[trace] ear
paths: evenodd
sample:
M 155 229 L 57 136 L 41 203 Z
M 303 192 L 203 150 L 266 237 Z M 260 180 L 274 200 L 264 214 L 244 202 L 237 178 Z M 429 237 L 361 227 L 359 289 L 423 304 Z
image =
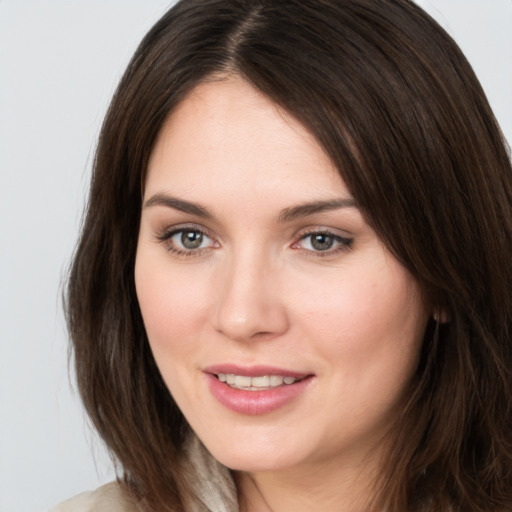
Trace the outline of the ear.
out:
M 432 316 L 435 322 L 437 323 L 444 324 L 449 322 L 450 320 L 449 316 L 446 310 L 442 308 L 436 307 L 433 311 Z

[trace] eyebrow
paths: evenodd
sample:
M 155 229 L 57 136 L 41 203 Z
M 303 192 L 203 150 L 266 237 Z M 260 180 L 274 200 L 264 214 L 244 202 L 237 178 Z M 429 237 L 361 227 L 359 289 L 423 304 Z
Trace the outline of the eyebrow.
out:
M 155 206 L 164 206 L 170 208 L 199 217 L 209 219 L 213 218 L 213 214 L 206 208 L 198 204 L 162 194 L 156 194 L 144 203 L 144 208 Z
M 278 220 L 281 224 L 287 222 L 318 213 L 345 208 L 357 208 L 357 202 L 353 199 L 348 197 L 330 200 L 315 201 L 283 209 L 279 215 Z M 162 206 L 170 208 L 202 218 L 211 219 L 215 216 L 205 207 L 197 203 L 192 202 L 162 194 L 156 194 L 144 203 L 144 208 L 155 206 Z
M 346 197 L 348 198 L 341 198 L 332 200 L 316 201 L 288 208 L 282 210 L 279 216 L 279 222 L 286 222 L 300 218 L 327 211 L 350 207 L 351 208 L 357 208 L 357 202 L 352 198 Z

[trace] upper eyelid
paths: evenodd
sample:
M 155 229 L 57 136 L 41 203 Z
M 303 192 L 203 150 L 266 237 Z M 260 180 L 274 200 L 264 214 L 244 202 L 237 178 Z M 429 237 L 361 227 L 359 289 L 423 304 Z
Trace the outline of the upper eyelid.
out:
M 297 238 L 297 242 L 313 235 L 327 235 L 333 238 L 338 240 L 347 242 L 348 241 L 353 241 L 353 236 L 346 236 L 338 234 L 332 231 L 326 230 L 312 230 L 302 234 Z
M 292 245 L 296 244 L 305 237 L 317 234 L 326 234 L 343 241 L 351 241 L 354 237 L 354 235 L 348 231 L 343 229 L 323 226 L 308 226 L 296 231 L 292 238 L 291 246 Z M 155 237 L 159 240 L 166 240 L 178 233 L 186 230 L 199 232 L 211 239 L 213 241 L 219 243 L 220 237 L 213 233 L 203 225 L 187 222 L 189 223 L 178 224 L 172 225 L 155 232 Z
M 291 247 L 295 246 L 305 239 L 314 235 L 326 235 L 331 237 L 341 245 L 347 248 L 352 246 L 354 242 L 354 235 L 348 233 L 342 230 L 345 234 L 340 234 L 337 229 L 327 228 L 311 228 L 307 230 L 300 232 L 296 235 L 295 240 L 291 245 Z M 305 251 L 326 255 L 331 254 L 337 251 L 336 249 L 331 249 L 324 251 L 313 251 L 309 249 L 304 249 Z
M 298 239 L 313 234 L 327 234 L 345 239 L 351 238 L 355 237 L 353 233 L 345 229 L 330 227 L 320 225 L 316 226 L 314 225 L 299 229 L 294 236 Z
M 184 224 L 179 224 L 166 227 L 156 232 L 157 238 L 164 237 L 168 238 L 179 232 L 184 231 L 196 231 L 201 233 L 213 239 L 214 238 L 210 232 L 207 228 L 190 223 Z
M 175 226 L 163 229 L 160 233 L 158 232 L 154 234 L 157 242 L 165 246 L 169 252 L 182 257 L 188 256 L 192 257 L 194 256 L 198 257 L 205 254 L 205 251 L 212 249 L 215 244 L 217 244 L 216 240 L 207 233 L 205 229 L 191 226 L 185 226 Z M 211 243 L 206 247 L 188 248 L 182 247 L 171 239 L 178 234 L 187 231 L 199 233 L 209 239 Z

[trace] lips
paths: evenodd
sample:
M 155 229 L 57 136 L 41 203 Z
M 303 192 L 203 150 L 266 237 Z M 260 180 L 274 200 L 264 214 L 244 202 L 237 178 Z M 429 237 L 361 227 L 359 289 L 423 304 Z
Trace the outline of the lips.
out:
M 205 373 L 217 375 L 220 374 L 230 374 L 244 376 L 255 377 L 268 375 L 269 376 L 273 376 L 292 377 L 296 379 L 300 379 L 310 375 L 306 372 L 299 372 L 287 369 L 265 365 L 260 365 L 242 366 L 231 364 L 221 364 L 208 367 L 203 370 Z
M 263 366 L 242 367 L 234 365 L 218 365 L 204 369 L 208 382 L 210 391 L 220 404 L 232 411 L 241 414 L 254 415 L 270 413 L 285 406 L 302 395 L 315 377 L 311 374 L 297 372 L 275 367 Z

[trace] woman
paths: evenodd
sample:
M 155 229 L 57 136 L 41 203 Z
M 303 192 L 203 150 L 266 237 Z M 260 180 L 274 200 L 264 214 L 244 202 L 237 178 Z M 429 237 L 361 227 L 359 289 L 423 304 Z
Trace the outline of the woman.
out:
M 453 40 L 410 0 L 316 0 L 276 2 L 269 0 L 183 0 L 170 10 L 145 37 L 123 77 L 107 114 L 97 150 L 87 215 L 69 280 L 67 306 L 80 391 L 89 415 L 123 471 L 120 482 L 62 505 L 60 510 L 278 511 L 495 511 L 512 510 L 511 399 L 511 322 L 512 174 L 506 146 L 476 77 Z

